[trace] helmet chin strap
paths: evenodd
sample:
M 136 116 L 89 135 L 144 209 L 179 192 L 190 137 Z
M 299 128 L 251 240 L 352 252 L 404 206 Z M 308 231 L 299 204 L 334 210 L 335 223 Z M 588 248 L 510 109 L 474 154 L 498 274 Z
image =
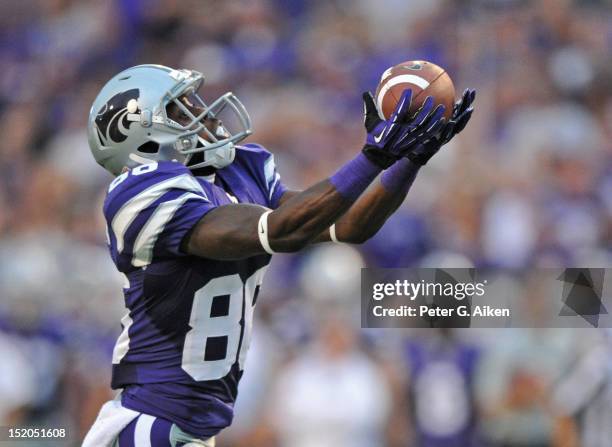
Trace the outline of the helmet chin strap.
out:
M 217 149 L 208 151 L 204 151 L 204 163 L 208 165 L 216 168 L 221 169 L 227 166 L 233 162 L 235 157 L 235 147 L 233 143 L 229 143 Z
M 206 167 L 212 167 L 217 169 L 221 169 L 227 166 L 233 162 L 235 155 L 235 148 L 234 143 L 230 142 L 217 148 L 208 150 L 205 148 L 208 142 L 201 137 L 198 136 L 198 143 L 203 146 L 202 157 L 203 161 L 193 164 L 188 164 L 188 168 L 195 169 Z

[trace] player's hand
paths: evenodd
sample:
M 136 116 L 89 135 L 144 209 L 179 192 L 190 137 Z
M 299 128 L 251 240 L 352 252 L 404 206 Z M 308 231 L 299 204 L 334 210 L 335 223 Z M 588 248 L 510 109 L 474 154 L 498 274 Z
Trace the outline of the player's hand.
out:
M 367 133 L 366 142 L 363 149 L 364 154 L 374 163 L 384 169 L 388 168 L 396 161 L 406 155 L 422 142 L 430 139 L 441 130 L 444 123 L 442 118 L 445 108 L 440 105 L 433 109 L 433 100 L 430 96 L 425 100 L 422 106 L 413 116 L 408 116 L 413 92 L 408 88 L 403 93 L 391 117 L 387 120 L 381 119 L 376 108 L 371 92 L 365 92 L 363 96 L 364 106 L 364 123 Z
M 455 135 L 459 133 L 465 128 L 473 113 L 473 103 L 477 92 L 473 89 L 466 89 L 463 94 L 461 99 L 456 102 L 453 108 L 453 113 L 450 120 L 445 126 L 444 130 L 441 135 L 440 140 L 442 145 L 450 141 Z
M 465 128 L 473 112 L 473 107 L 472 105 L 477 92 L 473 89 L 466 89 L 463 94 L 461 99 L 456 102 L 453 108 L 453 113 L 449 121 L 445 123 L 439 135 L 424 141 L 412 149 L 406 156 L 414 163 L 420 165 L 425 165 L 439 150 L 444 144 L 448 143 L 451 139 Z

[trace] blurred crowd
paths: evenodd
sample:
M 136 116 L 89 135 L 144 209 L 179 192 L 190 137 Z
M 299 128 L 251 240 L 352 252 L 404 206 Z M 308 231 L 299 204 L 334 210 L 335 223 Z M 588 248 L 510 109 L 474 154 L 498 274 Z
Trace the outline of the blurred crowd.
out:
M 478 267 L 610 266 L 612 235 L 612 8 L 609 0 L 320 0 L 163 0 L 23 0 L 0 2 L 0 400 L 0 425 L 68 427 L 71 440 L 65 445 L 77 445 L 102 403 L 109 398 L 110 358 L 123 310 L 120 280 L 106 251 L 101 206 L 109 175 L 94 162 L 87 145 L 86 124 L 90 106 L 101 85 L 119 70 L 143 62 L 202 70 L 206 77 L 205 100 L 232 89 L 246 106 L 255 122 L 253 140 L 274 151 L 284 183 L 300 189 L 328 176 L 363 146 L 361 91 L 374 89 L 384 69 L 404 60 L 427 59 L 447 68 L 459 94 L 466 86 L 477 88 L 476 110 L 469 126 L 422 170 L 405 203 L 376 237 L 359 247 L 315 247 L 300 255 L 275 256 L 258 304 L 253 343 L 240 391 L 235 424 L 220 437 L 218 445 L 299 447 L 354 446 L 413 446 L 424 447 L 612 445 L 602 432 L 605 420 L 586 429 L 576 422 L 598 396 L 603 408 L 612 408 L 612 392 L 608 392 L 610 350 L 600 332 L 556 330 L 439 331 L 359 330 L 359 267 L 444 266 L 467 262 Z M 593 385 L 576 393 L 572 380 Z

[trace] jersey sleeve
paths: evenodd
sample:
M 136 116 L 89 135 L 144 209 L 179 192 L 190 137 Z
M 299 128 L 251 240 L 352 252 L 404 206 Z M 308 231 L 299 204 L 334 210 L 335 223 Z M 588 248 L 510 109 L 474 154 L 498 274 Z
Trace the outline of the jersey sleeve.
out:
M 182 164 L 170 162 L 161 162 L 140 166 L 119 177 L 111 184 L 104 208 L 108 231 L 111 252 L 119 270 L 126 271 L 144 267 L 152 263 L 186 255 L 181 250 L 181 245 L 186 235 L 204 215 L 216 207 L 210 200 L 204 186 Z M 151 168 L 140 169 L 147 166 Z
M 268 207 L 275 210 L 279 205 L 280 199 L 287 190 L 287 188 L 282 181 L 275 162 L 274 155 L 262 146 L 258 144 L 251 143 L 244 146 L 257 154 L 262 163 L 263 169 L 263 178 L 267 195 Z

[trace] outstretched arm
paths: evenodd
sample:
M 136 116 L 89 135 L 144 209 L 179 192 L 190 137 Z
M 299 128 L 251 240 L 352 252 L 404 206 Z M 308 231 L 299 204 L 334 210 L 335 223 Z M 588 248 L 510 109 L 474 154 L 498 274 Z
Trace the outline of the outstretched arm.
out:
M 373 101 L 370 94 L 364 95 L 365 107 L 365 122 L 368 133 L 362 153 L 342 167 L 331 177 L 287 199 L 274 211 L 255 205 L 236 204 L 219 207 L 205 215 L 183 242 L 184 251 L 198 256 L 216 259 L 239 259 L 266 253 L 298 251 L 313 241 L 343 215 L 355 202 L 379 173 L 403 158 L 414 146 L 439 130 L 442 125 L 443 105 L 434 109 L 432 98 L 428 97 L 421 108 L 412 118 L 408 117 L 411 93 L 408 89 L 402 96 L 392 116 L 387 120 L 382 120 L 372 113 Z
M 403 159 L 395 164 L 381 175 L 379 180 L 373 183 L 345 213 L 335 223 L 335 234 L 336 240 L 341 242 L 361 244 L 376 234 L 388 219 L 404 201 L 415 179 L 420 167 L 407 159 Z M 313 242 L 328 242 L 332 240 L 330 231 L 327 227 Z M 300 193 L 297 191 L 286 191 L 281 200 L 281 205 Z
M 335 236 L 337 241 L 361 244 L 375 235 L 389 218 L 399 207 L 405 199 L 415 179 L 420 167 L 407 159 L 403 159 L 395 164 L 381 175 L 379 180 L 373 184 L 345 214 L 335 223 Z
M 473 109 L 472 105 L 475 98 L 475 90 L 465 89 L 461 99 L 455 104 L 451 118 L 437 135 L 417 145 L 407 154 L 405 158 L 395 163 L 380 176 L 380 180 L 372 185 L 350 208 L 345 214 L 336 221 L 333 229 L 327 229 L 316 238 L 314 242 L 324 242 L 332 240 L 331 231 L 335 233 L 336 241 L 351 243 L 363 243 L 377 233 L 389 217 L 394 213 L 404 200 L 413 183 L 420 168 L 427 163 L 429 159 L 435 155 L 443 145 L 464 129 L 471 116 Z M 293 191 L 287 191 L 281 199 L 281 203 L 299 193 Z M 372 108 L 371 113 L 376 113 Z
M 269 252 L 291 252 L 300 250 L 342 215 L 377 175 L 381 169 L 361 154 L 341 168 L 333 177 L 318 183 L 288 200 L 272 212 L 263 206 L 244 204 L 237 204 L 222 206 L 208 213 L 196 226 L 186 242 L 186 252 L 200 256 L 217 259 L 239 259 Z

